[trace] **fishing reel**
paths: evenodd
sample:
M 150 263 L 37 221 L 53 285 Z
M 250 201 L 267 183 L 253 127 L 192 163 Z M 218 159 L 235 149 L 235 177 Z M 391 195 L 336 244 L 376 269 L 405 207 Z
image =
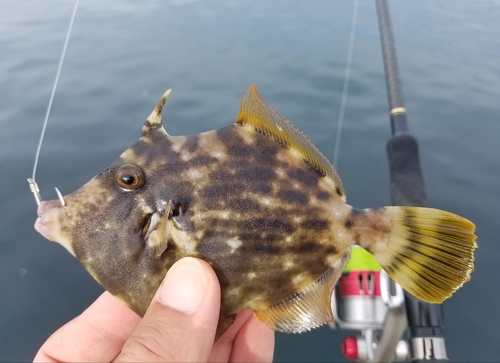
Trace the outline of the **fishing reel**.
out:
M 368 252 L 356 245 L 352 250 L 351 259 L 338 282 L 331 300 L 331 305 L 335 320 L 335 324 L 330 324 L 330 328 L 348 329 L 358 331 L 357 335 L 348 337 L 342 343 L 342 352 L 347 359 L 361 361 L 377 361 L 406 360 L 410 357 L 408 343 L 400 338 L 406 326 L 406 320 L 404 306 L 404 290 L 393 281 Z M 387 329 L 387 323 L 392 324 L 396 323 L 401 326 Z

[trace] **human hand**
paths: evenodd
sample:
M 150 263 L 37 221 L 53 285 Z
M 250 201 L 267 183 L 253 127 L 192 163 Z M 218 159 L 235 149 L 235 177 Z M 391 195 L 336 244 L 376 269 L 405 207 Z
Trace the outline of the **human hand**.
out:
M 155 296 L 145 316 L 141 318 L 107 292 L 103 293 L 87 310 L 55 332 L 41 347 L 34 360 L 36 362 L 47 362 L 96 361 L 103 362 L 118 361 L 151 362 L 155 361 L 172 362 L 212 361 L 223 362 L 233 361 L 258 362 L 271 361 L 273 357 L 274 343 L 274 333 L 256 318 L 249 309 L 238 314 L 232 326 L 214 344 L 214 339 L 220 308 L 220 285 L 212 268 L 204 261 L 192 258 L 184 258 L 173 265 Z

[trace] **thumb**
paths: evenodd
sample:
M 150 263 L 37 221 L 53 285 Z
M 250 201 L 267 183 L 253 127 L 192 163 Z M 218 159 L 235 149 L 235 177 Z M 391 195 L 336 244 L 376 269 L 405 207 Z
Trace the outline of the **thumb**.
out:
M 207 361 L 213 346 L 220 308 L 220 286 L 217 278 L 210 265 L 199 259 L 188 257 L 178 261 L 170 268 L 163 282 L 152 301 L 144 317 L 132 335 L 123 347 L 121 354 L 115 360 L 119 362 L 131 361 L 138 362 L 152 361 L 175 362 Z

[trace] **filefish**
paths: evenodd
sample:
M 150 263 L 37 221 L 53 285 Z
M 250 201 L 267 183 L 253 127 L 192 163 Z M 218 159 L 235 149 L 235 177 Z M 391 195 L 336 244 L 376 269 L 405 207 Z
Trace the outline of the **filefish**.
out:
M 476 245 L 473 222 L 449 212 L 421 207 L 385 207 L 358 209 L 346 204 L 346 192 L 335 169 L 306 136 L 265 103 L 253 84 L 243 98 L 235 124 L 215 130 L 188 136 L 170 136 L 162 125 L 162 110 L 171 90 L 165 93 L 142 128 L 142 137 L 110 166 L 79 189 L 57 200 L 40 202 L 35 229 L 48 239 L 58 242 L 68 249 L 103 287 L 142 317 L 168 270 L 178 260 L 186 256 L 201 258 L 211 265 L 218 276 L 222 293 L 217 338 L 232 324 L 236 313 L 247 308 L 272 329 L 290 333 L 302 332 L 333 321 L 330 300 L 335 286 L 350 258 L 351 247 L 356 244 L 369 251 L 387 273 L 409 293 L 426 302 L 440 303 L 471 278 Z

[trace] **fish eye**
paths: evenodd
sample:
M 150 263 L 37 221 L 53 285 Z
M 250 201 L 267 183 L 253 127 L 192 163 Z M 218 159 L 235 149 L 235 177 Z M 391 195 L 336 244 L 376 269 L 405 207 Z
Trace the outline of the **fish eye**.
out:
M 121 188 L 125 190 L 133 190 L 137 189 L 141 187 L 145 184 L 145 176 L 143 170 L 138 166 L 134 164 L 124 164 L 116 170 L 115 179 L 115 183 Z

